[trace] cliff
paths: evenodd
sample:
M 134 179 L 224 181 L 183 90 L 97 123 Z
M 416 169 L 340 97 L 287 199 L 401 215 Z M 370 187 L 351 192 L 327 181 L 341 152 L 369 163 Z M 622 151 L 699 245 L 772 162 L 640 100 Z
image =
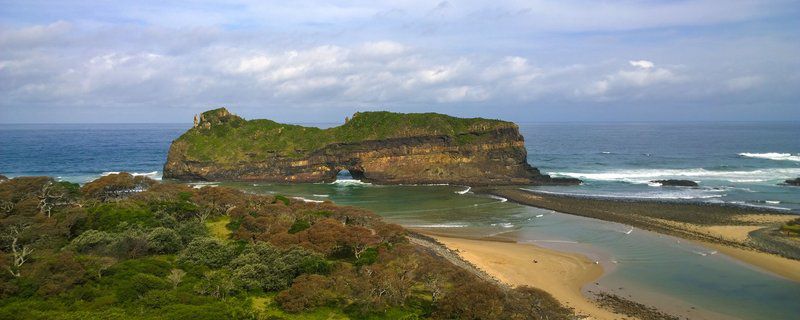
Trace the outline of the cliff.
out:
M 339 171 L 348 169 L 355 179 L 382 184 L 427 184 L 444 183 L 470 185 L 547 184 L 578 184 L 577 179 L 553 179 L 527 164 L 523 138 L 515 123 L 477 118 L 467 119 L 432 113 L 408 114 L 385 112 L 358 112 L 343 125 L 327 129 L 277 123 L 269 120 L 245 120 L 221 108 L 205 112 L 195 119 L 195 126 L 172 143 L 164 169 L 164 178 L 184 180 L 296 182 L 334 182 Z

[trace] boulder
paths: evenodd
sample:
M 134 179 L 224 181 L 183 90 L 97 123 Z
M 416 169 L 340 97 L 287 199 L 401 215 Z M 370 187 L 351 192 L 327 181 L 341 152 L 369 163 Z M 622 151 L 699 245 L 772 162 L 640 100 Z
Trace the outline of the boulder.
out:
M 689 180 L 667 179 L 665 180 L 655 180 L 650 182 L 661 184 L 659 185 L 664 186 L 670 186 L 691 187 L 697 187 L 698 185 L 696 182 Z

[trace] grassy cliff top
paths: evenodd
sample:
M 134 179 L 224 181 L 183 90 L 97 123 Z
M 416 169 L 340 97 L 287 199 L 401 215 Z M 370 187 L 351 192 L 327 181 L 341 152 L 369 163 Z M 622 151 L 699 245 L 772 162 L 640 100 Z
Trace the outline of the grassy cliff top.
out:
M 434 113 L 425 113 L 359 112 L 341 126 L 325 129 L 278 123 L 267 119 L 246 120 L 229 112 L 224 107 L 202 113 L 196 126 L 179 137 L 175 143 L 186 143 L 186 156 L 188 160 L 205 161 L 212 161 L 220 163 L 229 163 L 256 158 L 261 159 L 276 155 L 299 158 L 332 143 L 347 143 L 395 138 L 442 135 L 455 136 L 467 133 L 476 133 L 504 128 L 516 128 L 515 123 L 479 118 L 460 118 Z M 468 142 L 467 138 L 458 141 Z

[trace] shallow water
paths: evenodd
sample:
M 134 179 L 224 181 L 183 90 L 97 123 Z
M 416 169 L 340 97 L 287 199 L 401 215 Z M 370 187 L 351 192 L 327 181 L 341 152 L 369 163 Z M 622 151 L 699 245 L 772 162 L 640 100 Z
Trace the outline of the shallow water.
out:
M 503 201 L 497 198 L 470 193 L 460 194 L 466 187 L 442 186 L 385 186 L 363 185 L 353 181 L 339 184 L 232 184 L 237 187 L 253 192 L 285 194 L 313 200 L 331 200 L 339 204 L 359 206 L 375 211 L 388 220 L 410 227 L 425 228 L 439 233 L 461 236 L 502 236 L 550 248 L 581 253 L 601 263 L 610 272 L 599 281 L 599 286 L 626 297 L 630 295 L 638 301 L 693 318 L 791 319 L 800 313 L 800 304 L 795 303 L 800 294 L 800 283 L 792 282 L 742 264 L 712 250 L 675 238 L 644 231 L 619 224 L 563 214 Z

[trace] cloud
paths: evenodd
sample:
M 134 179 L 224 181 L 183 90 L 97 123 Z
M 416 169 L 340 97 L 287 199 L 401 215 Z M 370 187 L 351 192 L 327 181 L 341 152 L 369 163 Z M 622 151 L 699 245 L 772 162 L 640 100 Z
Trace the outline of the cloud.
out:
M 638 67 L 642 69 L 650 69 L 654 67 L 654 63 L 650 61 L 644 60 L 639 60 L 637 61 L 629 61 L 629 64 L 635 67 Z
M 431 2 L 422 0 L 383 2 L 354 0 L 332 4 L 308 0 L 277 2 L 235 0 L 224 4 L 191 1 L 178 6 L 168 2 L 143 0 L 135 5 L 111 2 L 98 3 L 35 1 L 5 3 L 0 18 L 0 121 L 29 121 L 33 115 L 70 114 L 72 110 L 90 110 L 107 115 L 123 110 L 144 110 L 152 115 L 175 109 L 190 113 L 218 104 L 267 109 L 272 113 L 309 114 L 308 109 L 333 113 L 358 107 L 389 108 L 395 110 L 457 110 L 462 105 L 481 106 L 488 113 L 533 111 L 558 114 L 564 105 L 598 108 L 609 104 L 636 105 L 703 103 L 709 105 L 761 102 L 788 105 L 800 100 L 796 87 L 800 86 L 800 32 L 792 28 L 798 8 L 785 1 L 735 1 L 704 0 L 628 2 L 562 1 Z
M 669 69 L 655 66 L 653 62 L 646 60 L 636 60 L 628 62 L 635 69 L 622 69 L 612 74 L 606 75 L 602 80 L 598 80 L 589 84 L 586 88 L 577 92 L 579 94 L 609 98 L 614 95 L 619 95 L 621 90 L 643 88 L 657 85 L 675 83 L 685 79 Z M 624 93 L 638 95 L 642 91 L 633 91 L 629 90 Z

